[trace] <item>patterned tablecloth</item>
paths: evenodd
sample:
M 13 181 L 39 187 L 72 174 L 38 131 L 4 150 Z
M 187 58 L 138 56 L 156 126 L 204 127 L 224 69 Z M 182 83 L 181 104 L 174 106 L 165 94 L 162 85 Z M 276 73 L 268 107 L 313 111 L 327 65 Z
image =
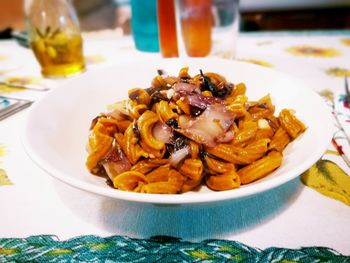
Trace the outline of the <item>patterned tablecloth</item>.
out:
M 350 77 L 350 31 L 316 32 L 245 34 L 240 34 L 237 50 L 237 59 L 282 71 L 302 80 L 312 89 L 322 95 L 334 114 L 334 137 L 323 157 L 313 166 L 298 178 L 277 188 L 248 198 L 205 205 L 167 206 L 145 205 L 114 200 L 80 191 L 55 180 L 36 166 L 26 154 L 22 146 L 20 138 L 29 109 L 25 109 L 0 122 L 0 262 L 49 261 L 100 261 L 114 260 L 122 262 L 180 262 L 197 261 L 220 262 L 232 260 L 252 262 L 261 261 L 350 262 L 350 173 L 349 160 L 350 112 L 345 90 L 345 76 Z M 0 81 L 30 84 L 32 90 L 19 89 L 0 84 L 0 108 L 12 103 L 11 98 L 35 101 L 45 95 L 47 89 L 54 89 L 67 80 L 48 80 L 41 77 L 39 67 L 31 51 L 12 41 L 1 41 L 0 46 Z M 84 49 L 88 66 L 87 72 L 136 58 L 143 59 L 161 56 L 157 54 L 136 52 L 131 37 L 111 37 L 87 35 L 84 42 Z

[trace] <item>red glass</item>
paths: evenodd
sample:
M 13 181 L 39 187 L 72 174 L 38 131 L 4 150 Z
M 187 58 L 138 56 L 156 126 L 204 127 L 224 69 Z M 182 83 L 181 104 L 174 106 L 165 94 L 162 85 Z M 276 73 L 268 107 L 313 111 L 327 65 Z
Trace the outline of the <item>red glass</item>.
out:
M 212 15 L 211 8 L 212 0 L 180 0 L 180 14 L 182 34 L 184 40 L 186 51 L 188 56 L 196 57 L 200 57 L 207 56 L 210 52 L 212 43 L 211 42 Z
M 158 0 L 157 5 L 159 33 L 159 41 L 161 53 L 163 57 L 178 57 L 178 48 L 177 41 L 176 26 L 175 9 L 175 5 L 174 0 Z

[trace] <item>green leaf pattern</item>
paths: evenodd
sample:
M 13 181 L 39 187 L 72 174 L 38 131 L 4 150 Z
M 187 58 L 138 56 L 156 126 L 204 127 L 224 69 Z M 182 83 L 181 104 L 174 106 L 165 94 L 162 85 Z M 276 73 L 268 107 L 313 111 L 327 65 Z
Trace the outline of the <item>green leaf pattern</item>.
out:
M 57 237 L 43 235 L 41 236 L 34 236 L 22 239 L 18 238 L 0 238 L 0 262 L 118 262 L 234 262 L 339 262 L 350 262 L 350 257 L 341 254 L 331 249 L 322 247 L 309 247 L 297 249 L 292 249 L 271 247 L 263 250 L 247 246 L 241 243 L 234 241 L 217 240 L 213 239 L 195 243 L 180 240 L 176 238 L 164 236 L 159 236 L 148 239 L 136 239 L 120 236 L 103 237 L 93 236 L 82 236 L 70 239 L 66 241 L 60 241 Z

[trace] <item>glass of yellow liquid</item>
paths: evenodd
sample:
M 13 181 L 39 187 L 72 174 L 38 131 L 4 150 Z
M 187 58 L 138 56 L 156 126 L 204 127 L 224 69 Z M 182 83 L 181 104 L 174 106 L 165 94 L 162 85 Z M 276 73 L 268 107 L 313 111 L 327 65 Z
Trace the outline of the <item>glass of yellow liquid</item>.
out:
M 25 3 L 26 18 L 31 48 L 41 67 L 41 72 L 46 77 L 68 77 L 80 73 L 85 70 L 85 65 L 83 51 L 83 42 L 80 31 L 77 17 L 73 6 L 69 0 L 26 0 Z

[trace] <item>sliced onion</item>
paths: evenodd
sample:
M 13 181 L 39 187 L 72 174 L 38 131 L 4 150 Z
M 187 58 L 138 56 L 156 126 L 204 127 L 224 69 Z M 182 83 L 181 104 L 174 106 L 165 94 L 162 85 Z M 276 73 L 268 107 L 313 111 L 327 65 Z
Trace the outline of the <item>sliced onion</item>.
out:
M 184 130 L 180 130 L 179 132 L 187 137 L 200 144 L 203 144 L 209 147 L 215 147 L 216 145 L 215 137 L 206 132 L 208 131 L 198 128 L 191 127 L 191 128 Z
M 153 131 L 152 132 L 155 139 L 164 143 L 167 143 L 171 141 L 173 135 L 171 127 L 161 122 L 157 122 L 153 127 Z
M 125 99 L 124 101 L 118 102 L 114 104 L 109 105 L 108 107 L 109 113 L 108 111 L 107 116 L 110 116 L 117 120 L 122 120 L 128 117 L 129 113 L 127 109 L 127 102 Z
M 193 92 L 200 93 L 200 89 L 196 85 L 188 83 L 180 82 L 178 82 L 173 85 L 174 92 L 180 92 L 191 93 Z
M 188 125 L 179 126 L 182 128 L 178 131 L 187 137 L 197 142 L 205 145 L 209 147 L 215 147 L 217 143 L 218 138 L 224 138 L 225 134 L 230 127 L 233 123 L 234 119 L 234 114 L 226 109 L 226 107 L 222 104 L 216 104 L 212 105 L 209 105 L 203 113 L 198 117 L 192 118 L 188 121 Z
M 205 113 L 202 118 L 204 118 L 211 119 L 214 123 L 214 121 L 218 121 L 225 132 L 230 128 L 234 121 L 234 114 L 230 111 L 226 109 L 225 105 L 221 104 L 213 104 L 215 105 L 208 106 L 207 110 L 203 113 Z
M 222 100 L 218 98 L 210 96 L 204 96 L 200 94 L 190 94 L 185 97 L 187 98 L 189 105 L 197 107 L 201 109 L 206 109 L 208 105 L 211 105 L 221 103 L 225 104 L 224 100 Z
M 189 116 L 185 115 L 180 115 L 178 119 L 178 124 L 181 129 L 185 129 L 189 128 L 192 124 L 193 120 L 194 119 Z
M 109 178 L 113 181 L 115 177 L 121 173 L 128 171 L 132 168 L 131 167 L 130 163 L 118 162 L 116 163 L 112 162 L 108 162 L 102 164 Z
M 217 138 L 217 142 L 220 143 L 226 143 L 230 141 L 234 138 L 234 132 L 231 130 L 227 131 L 224 135 L 223 133 L 223 136 Z
M 185 146 L 179 150 L 175 151 L 170 157 L 169 161 L 170 165 L 174 166 L 175 167 L 185 158 L 190 154 L 190 148 L 189 146 Z
M 129 161 L 123 152 L 118 144 L 116 144 L 116 146 L 107 154 L 102 162 L 101 162 L 109 178 L 113 181 L 116 176 L 121 173 L 127 171 L 131 169 L 131 165 Z
M 118 110 L 113 110 L 115 111 L 112 111 L 106 114 L 107 116 L 111 116 L 113 119 L 118 120 L 124 120 L 128 118 L 128 115 L 126 115 L 122 113 Z

